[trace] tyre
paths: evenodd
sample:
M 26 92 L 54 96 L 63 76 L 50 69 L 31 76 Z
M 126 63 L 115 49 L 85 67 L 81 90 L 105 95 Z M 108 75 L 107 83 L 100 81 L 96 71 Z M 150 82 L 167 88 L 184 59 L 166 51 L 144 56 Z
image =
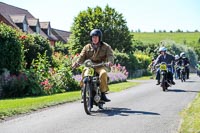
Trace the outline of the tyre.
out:
M 92 104 L 92 94 L 91 90 L 90 85 L 89 83 L 85 83 L 84 85 L 83 92 L 83 97 L 84 109 L 86 113 L 86 114 L 90 115 L 91 114 Z
M 161 86 L 163 91 L 166 91 L 167 89 L 167 87 L 165 81 L 165 77 L 164 76 L 166 75 L 162 75 L 161 80 Z

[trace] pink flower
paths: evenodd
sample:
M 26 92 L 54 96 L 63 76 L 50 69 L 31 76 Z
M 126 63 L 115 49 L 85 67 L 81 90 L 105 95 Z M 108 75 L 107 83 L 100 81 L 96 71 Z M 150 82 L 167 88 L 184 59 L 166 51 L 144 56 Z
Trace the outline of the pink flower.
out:
M 47 78 L 46 80 L 40 83 L 42 85 L 47 85 L 49 82 Z

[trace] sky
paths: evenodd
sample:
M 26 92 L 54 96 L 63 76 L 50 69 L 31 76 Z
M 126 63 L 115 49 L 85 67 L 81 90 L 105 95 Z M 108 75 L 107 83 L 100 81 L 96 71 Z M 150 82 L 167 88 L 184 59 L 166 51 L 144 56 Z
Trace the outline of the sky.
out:
M 82 11 L 87 10 L 88 7 L 94 8 L 99 5 L 103 10 L 107 4 L 109 7 L 114 8 L 117 12 L 122 14 L 127 23 L 127 25 L 130 31 L 137 31 L 138 29 L 142 32 L 150 32 L 162 30 L 170 31 L 170 30 L 175 31 L 178 29 L 185 31 L 192 31 L 196 30 L 200 31 L 200 0 L 0 0 L 2 2 L 18 7 L 28 10 L 33 16 L 41 21 L 51 21 L 51 27 L 62 30 L 70 31 L 70 27 L 72 26 L 74 19 Z

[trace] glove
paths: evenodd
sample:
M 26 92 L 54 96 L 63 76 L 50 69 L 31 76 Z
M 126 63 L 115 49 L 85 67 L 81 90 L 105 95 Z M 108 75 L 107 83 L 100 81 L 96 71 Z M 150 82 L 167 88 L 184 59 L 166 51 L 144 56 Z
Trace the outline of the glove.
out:
M 76 62 L 72 64 L 72 69 L 77 69 L 75 68 L 79 67 L 79 64 Z
M 112 62 L 108 62 L 108 66 L 110 67 L 114 65 L 113 64 Z

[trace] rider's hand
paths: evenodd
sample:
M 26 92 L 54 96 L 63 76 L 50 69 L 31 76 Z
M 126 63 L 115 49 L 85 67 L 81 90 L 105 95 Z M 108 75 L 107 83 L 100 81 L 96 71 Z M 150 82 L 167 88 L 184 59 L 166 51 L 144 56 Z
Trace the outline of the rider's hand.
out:
M 108 62 L 108 66 L 110 67 L 114 65 L 113 64 L 112 62 Z
M 72 69 L 74 69 L 78 67 L 80 65 L 76 62 L 72 64 Z

